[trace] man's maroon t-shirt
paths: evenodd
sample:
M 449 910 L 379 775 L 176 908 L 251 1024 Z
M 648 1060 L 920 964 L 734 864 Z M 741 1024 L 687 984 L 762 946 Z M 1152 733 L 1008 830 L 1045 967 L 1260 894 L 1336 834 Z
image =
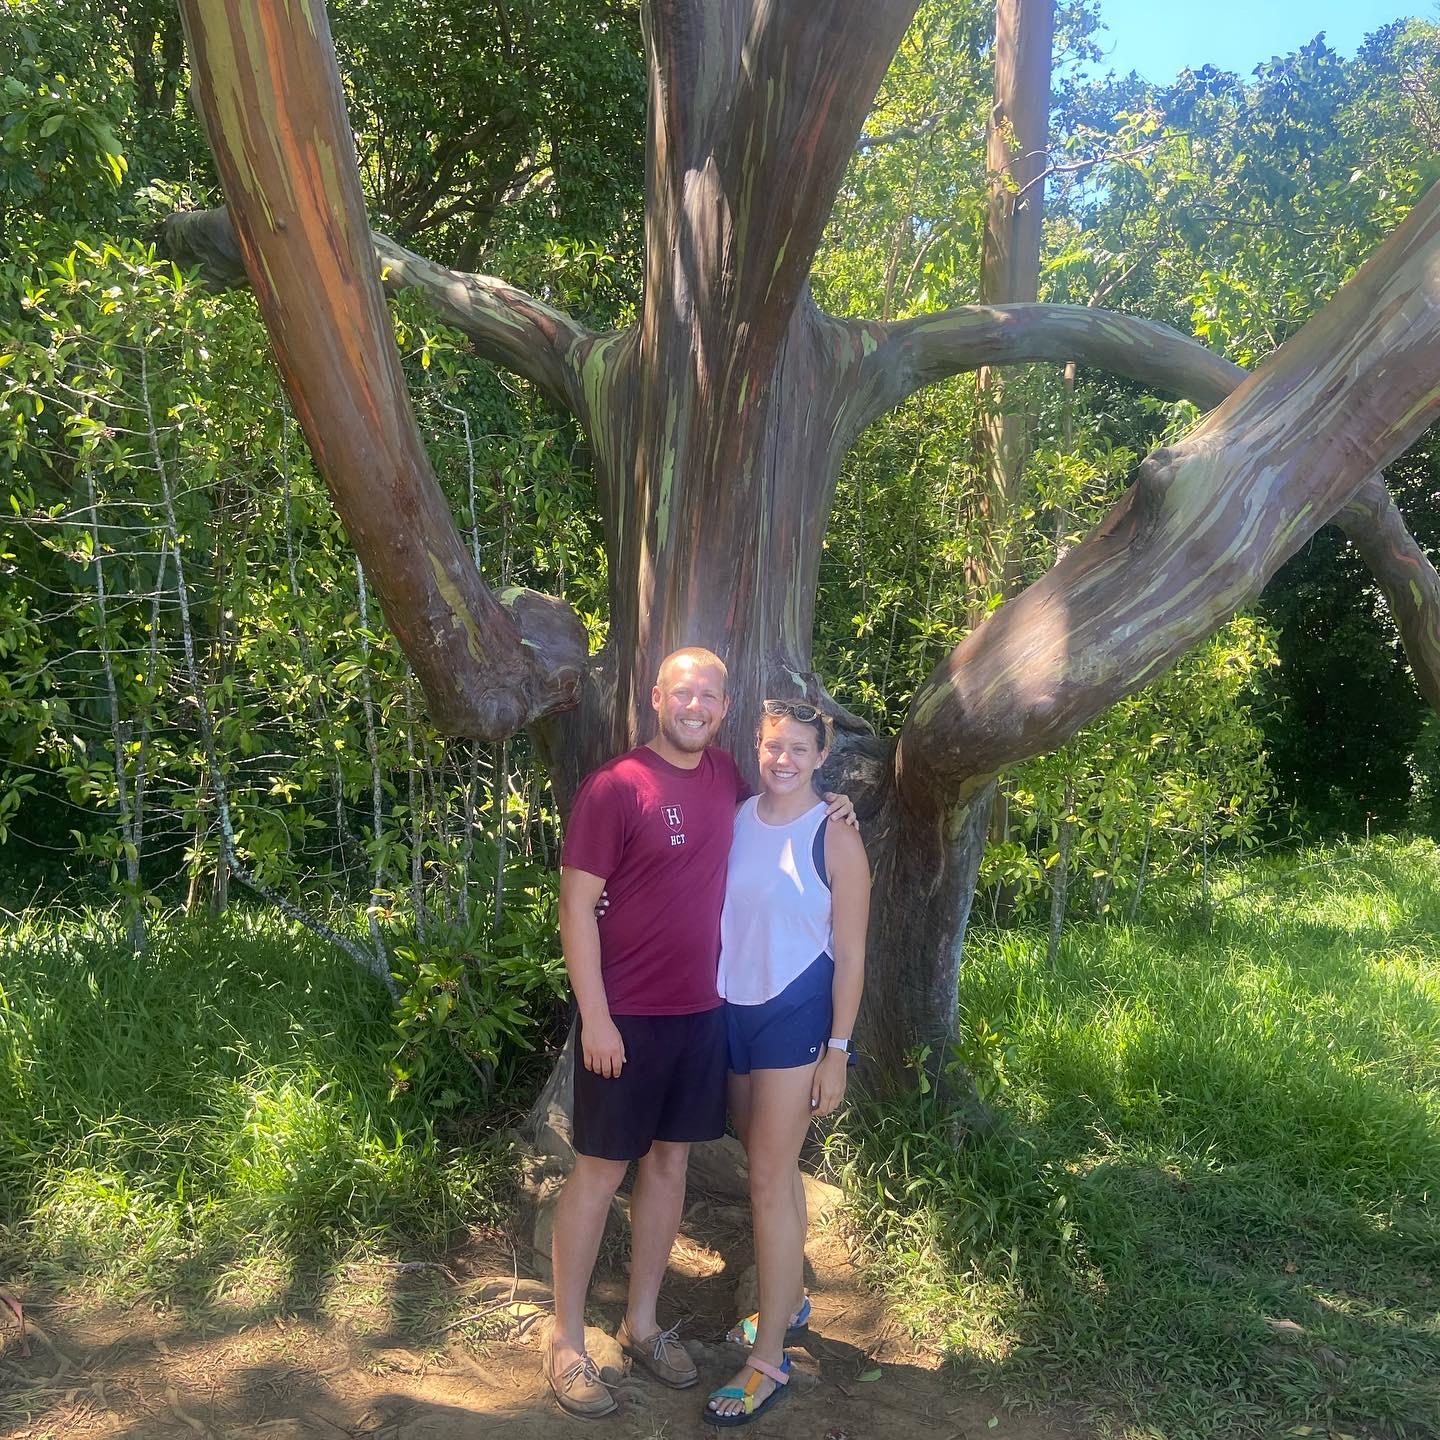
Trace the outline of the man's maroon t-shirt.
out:
M 562 864 L 604 878 L 610 905 L 599 921 L 602 978 L 611 1014 L 678 1015 L 703 1012 L 721 1003 L 716 986 L 721 914 L 736 805 L 749 794 L 732 758 L 721 749 L 706 748 L 694 770 L 674 766 L 644 745 L 602 764 L 580 787 L 568 822 L 561 857 Z

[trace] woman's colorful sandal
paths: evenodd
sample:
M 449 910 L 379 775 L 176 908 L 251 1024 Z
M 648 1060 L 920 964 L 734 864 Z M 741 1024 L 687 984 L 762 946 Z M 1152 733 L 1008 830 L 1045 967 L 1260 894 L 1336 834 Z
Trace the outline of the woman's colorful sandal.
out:
M 790 1361 L 788 1355 L 784 1356 L 781 1367 L 777 1368 L 755 1358 L 752 1353 L 745 1362 L 751 1373 L 743 1386 L 729 1385 L 718 1388 L 708 1397 L 704 1418 L 707 1423 L 718 1428 L 731 1428 L 746 1425 L 757 1419 L 781 1400 L 786 1393 L 790 1375 Z M 715 1401 L 740 1400 L 745 1408 L 733 1414 L 719 1414 L 712 1408 Z M 771 1392 L 757 1403 L 755 1397 L 763 1379 L 767 1378 L 774 1382 Z
M 803 1300 L 801 1307 L 790 1319 L 783 1342 L 787 1346 L 798 1343 L 808 1332 L 812 1309 L 810 1298 L 806 1295 Z M 757 1332 L 758 1314 L 752 1314 L 739 1322 L 726 1334 L 726 1341 L 754 1346 Z

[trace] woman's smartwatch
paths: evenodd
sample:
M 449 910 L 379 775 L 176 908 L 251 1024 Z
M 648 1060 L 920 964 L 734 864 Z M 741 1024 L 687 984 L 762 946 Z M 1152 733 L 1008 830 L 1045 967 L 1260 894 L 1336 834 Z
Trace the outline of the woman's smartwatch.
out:
M 827 1041 L 827 1048 L 843 1052 L 848 1053 L 850 1048 L 850 1041 L 848 1037 L 830 1037 Z

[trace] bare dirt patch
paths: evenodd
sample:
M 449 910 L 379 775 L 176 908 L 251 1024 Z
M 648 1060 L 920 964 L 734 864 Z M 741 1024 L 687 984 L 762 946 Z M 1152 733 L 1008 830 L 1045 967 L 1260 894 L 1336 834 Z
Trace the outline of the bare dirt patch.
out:
M 475 1236 L 440 1264 L 344 1266 L 318 1300 L 296 1306 L 280 1288 L 235 1289 L 201 1309 L 101 1309 L 73 1297 L 33 1306 L 30 1356 L 23 1356 L 13 1321 L 0 1334 L 0 1435 L 20 1440 L 90 1440 L 94 1437 L 286 1440 L 510 1440 L 559 1440 L 585 1431 L 632 1440 L 716 1436 L 702 1415 L 706 1391 L 729 1379 L 744 1352 L 719 1340 L 734 1318 L 750 1257 L 746 1210 L 725 1197 L 701 1194 L 691 1203 L 663 1300 L 701 1369 L 701 1386 L 683 1393 L 668 1390 L 643 1375 L 611 1372 L 620 1409 L 611 1417 L 586 1423 L 560 1413 L 540 1376 L 540 1347 L 549 1296 L 532 1248 L 504 1236 Z M 808 1254 L 815 1315 L 809 1340 L 792 1349 L 792 1394 L 750 1430 L 756 1435 L 835 1440 L 1068 1440 L 1090 1433 L 1064 1417 L 1012 1413 L 907 1334 L 890 1316 L 885 1298 L 864 1286 L 840 1229 L 823 1222 L 813 1228 Z M 624 1308 L 623 1256 L 611 1245 L 595 1288 L 591 1320 L 613 1330 Z

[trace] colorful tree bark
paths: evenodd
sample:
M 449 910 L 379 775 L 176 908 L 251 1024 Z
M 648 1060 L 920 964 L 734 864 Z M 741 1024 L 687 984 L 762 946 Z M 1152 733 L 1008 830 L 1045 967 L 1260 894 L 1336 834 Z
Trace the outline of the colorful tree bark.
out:
M 237 240 L 299 422 L 387 617 L 416 671 L 437 724 L 498 739 L 558 704 L 573 703 L 585 659 L 585 632 L 567 606 L 524 590 L 497 599 L 481 581 L 451 518 L 418 434 L 382 293 L 371 259 L 371 242 L 336 61 L 322 0 L 247 4 L 192 0 L 181 7 L 201 111 L 234 219 Z
M 986 155 L 991 190 L 981 248 L 980 300 L 988 305 L 1037 301 L 1047 165 L 1055 0 L 998 0 L 996 18 L 994 102 L 987 126 Z M 992 593 L 1008 594 L 1014 587 L 1006 524 L 1024 466 L 1027 445 L 1025 416 L 1007 401 L 1004 370 L 984 365 L 976 375 L 979 417 L 977 467 L 980 472 L 976 508 L 989 523 L 981 528 L 991 539 L 990 550 L 972 561 L 971 585 L 982 615 Z

